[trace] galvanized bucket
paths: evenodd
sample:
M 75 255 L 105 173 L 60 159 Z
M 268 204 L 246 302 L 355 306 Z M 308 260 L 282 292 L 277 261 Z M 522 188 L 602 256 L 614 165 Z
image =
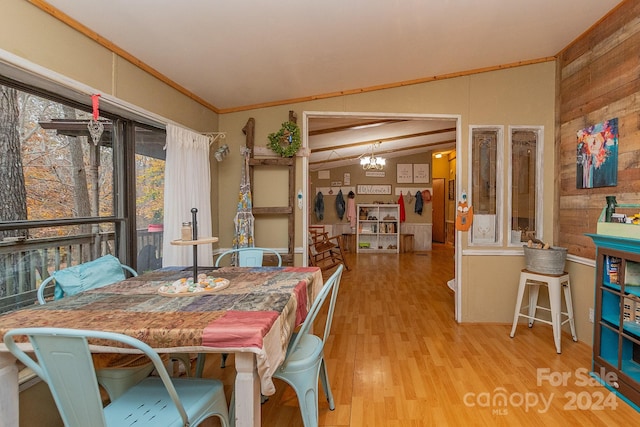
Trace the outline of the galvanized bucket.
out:
M 544 274 L 563 274 L 567 253 L 567 248 L 551 247 L 547 249 L 530 248 L 526 245 L 523 245 L 526 267 L 526 269 L 532 272 Z

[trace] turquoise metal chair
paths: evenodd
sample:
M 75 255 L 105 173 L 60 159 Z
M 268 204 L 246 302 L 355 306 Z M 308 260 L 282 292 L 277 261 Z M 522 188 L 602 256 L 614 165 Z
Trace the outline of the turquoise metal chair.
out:
M 292 386 L 297 395 L 302 416 L 305 427 L 313 427 L 318 425 L 318 379 L 321 381 L 331 410 L 336 409 L 328 378 L 323 353 L 324 344 L 329 335 L 341 278 L 344 266 L 340 264 L 336 270 L 325 283 L 313 304 L 304 322 L 297 333 L 292 338 L 283 363 L 275 372 L 273 377 L 280 379 Z M 310 330 L 319 311 L 325 304 L 330 295 L 324 330 L 322 337 L 311 334 Z
M 201 379 L 178 379 L 170 377 L 159 355 L 148 345 L 132 337 L 110 332 L 56 328 L 19 328 L 7 332 L 3 339 L 9 351 L 47 383 L 66 427 L 153 426 L 195 426 L 211 416 L 219 417 L 223 427 L 229 426 L 228 409 L 222 384 L 219 380 Z M 99 344 L 104 344 L 104 340 L 120 343 L 140 351 L 150 359 L 159 376 L 146 378 L 104 407 L 102 403 L 89 346 L 89 339 L 101 340 Z M 15 343 L 18 336 L 26 336 L 32 344 L 37 360 L 31 357 Z
M 257 267 L 263 265 L 263 259 L 265 254 L 269 254 L 274 255 L 277 259 L 277 265 L 278 267 L 282 265 L 282 259 L 280 254 L 275 250 L 269 248 L 253 247 L 247 247 L 243 248 L 239 248 L 228 250 L 220 254 L 216 260 L 215 267 L 220 267 L 220 261 L 227 256 L 236 256 L 235 265 L 242 267 Z
M 49 277 L 42 282 L 37 292 L 37 299 L 40 304 L 46 304 L 45 287 L 53 285 L 54 289 L 54 299 L 59 299 L 82 292 L 86 290 L 98 288 L 125 279 L 124 270 L 132 276 L 139 276 L 133 268 L 120 263 L 119 259 L 111 255 L 105 255 L 95 260 L 56 271 Z M 99 383 L 105 390 L 111 399 L 115 399 L 123 393 L 130 387 L 150 375 L 153 370 L 153 364 L 147 362 L 137 365 L 96 369 L 95 373 Z M 187 375 L 190 375 L 191 360 L 189 355 L 185 353 L 176 353 L 169 356 L 170 360 L 178 360 L 184 365 Z
M 240 267 L 258 267 L 263 265 L 264 254 L 267 253 L 275 255 L 278 267 L 282 266 L 282 259 L 280 254 L 275 250 L 269 248 L 251 247 L 244 248 L 239 248 L 228 250 L 220 254 L 216 260 L 215 267 L 220 267 L 220 261 L 227 256 L 236 256 L 235 264 Z M 206 355 L 203 352 L 198 355 L 196 366 L 196 377 L 201 377 L 203 372 Z M 229 354 L 223 353 L 221 357 L 221 368 L 225 368 L 228 355 Z

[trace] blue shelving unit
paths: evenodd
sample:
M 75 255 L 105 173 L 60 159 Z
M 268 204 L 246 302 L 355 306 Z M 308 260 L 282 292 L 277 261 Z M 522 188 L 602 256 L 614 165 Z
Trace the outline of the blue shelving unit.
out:
M 598 234 L 588 234 L 594 241 L 597 249 L 596 258 L 594 339 L 593 352 L 593 375 L 598 376 L 603 384 L 637 409 L 640 405 L 640 240 L 636 239 Z

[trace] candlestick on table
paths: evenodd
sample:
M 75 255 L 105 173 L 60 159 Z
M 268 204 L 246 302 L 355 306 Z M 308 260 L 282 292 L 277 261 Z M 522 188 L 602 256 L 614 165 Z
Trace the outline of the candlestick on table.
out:
M 197 213 L 197 208 L 191 208 L 192 218 L 192 240 L 196 242 L 198 238 Z M 194 283 L 197 282 L 197 245 L 193 245 L 193 271 Z

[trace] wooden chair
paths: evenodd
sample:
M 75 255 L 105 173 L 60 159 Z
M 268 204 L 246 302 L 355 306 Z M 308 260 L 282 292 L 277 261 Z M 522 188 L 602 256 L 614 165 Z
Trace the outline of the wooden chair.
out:
M 319 232 L 311 229 L 309 233 L 309 265 L 318 267 L 322 270 L 328 270 L 342 263 L 347 271 L 349 269 L 344 253 L 343 247 L 342 236 L 333 236 L 329 237 L 327 232 Z

